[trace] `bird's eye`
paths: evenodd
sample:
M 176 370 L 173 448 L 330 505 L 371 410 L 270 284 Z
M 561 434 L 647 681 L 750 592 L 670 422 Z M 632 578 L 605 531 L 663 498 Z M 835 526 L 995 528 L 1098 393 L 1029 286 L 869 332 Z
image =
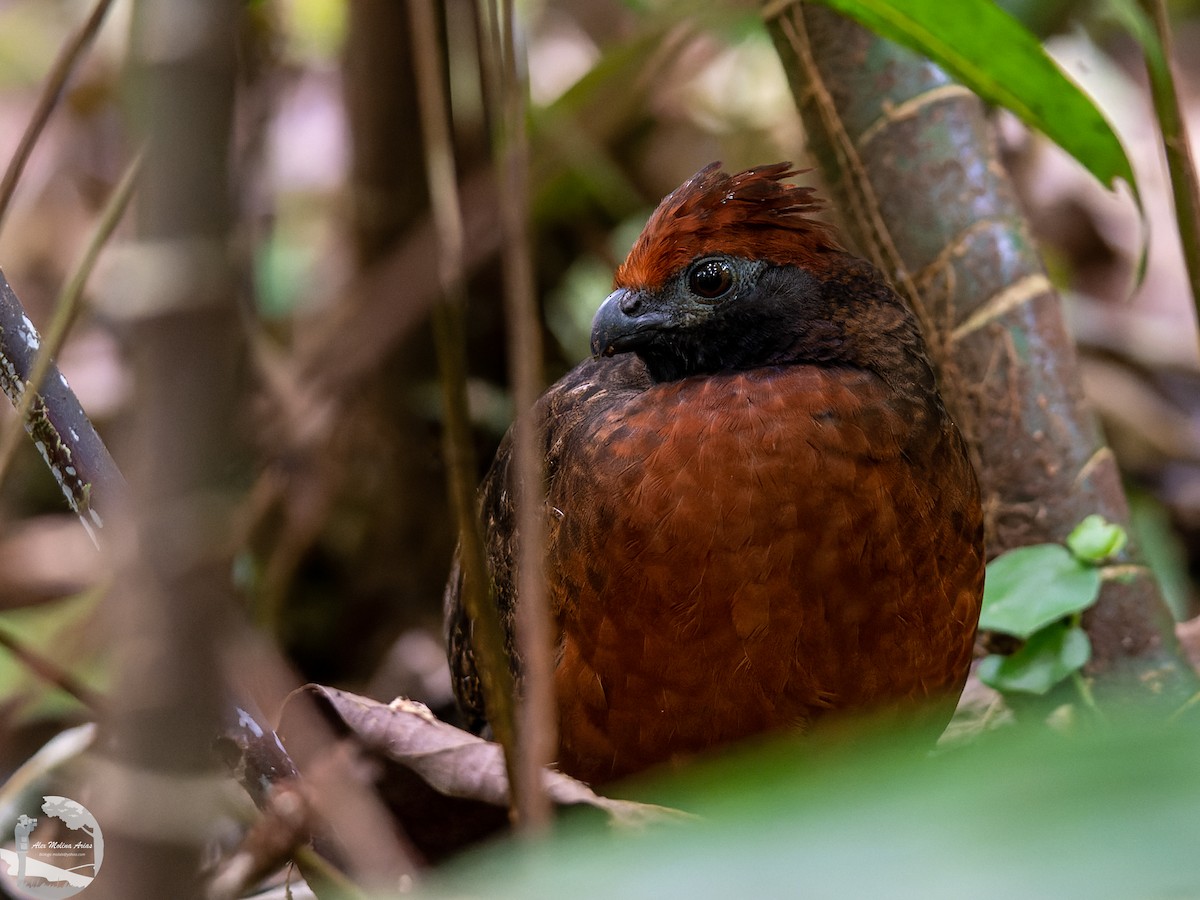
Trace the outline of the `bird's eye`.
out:
M 717 258 L 709 258 L 693 263 L 687 274 L 687 285 L 689 290 L 698 297 L 709 300 L 717 299 L 728 293 L 734 285 L 734 270 L 728 261 Z

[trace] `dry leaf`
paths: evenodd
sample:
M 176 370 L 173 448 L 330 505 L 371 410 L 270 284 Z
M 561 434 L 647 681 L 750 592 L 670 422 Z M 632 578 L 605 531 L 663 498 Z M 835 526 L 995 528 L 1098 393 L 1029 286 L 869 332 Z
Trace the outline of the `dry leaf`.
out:
M 362 748 L 385 766 L 378 782 L 380 792 L 414 845 L 430 859 L 438 859 L 502 828 L 508 823 L 508 784 L 501 747 L 439 720 L 422 704 L 402 698 L 387 704 L 326 686 L 309 685 L 299 690 L 313 698 L 340 731 L 348 733 Z M 665 808 L 599 796 L 583 783 L 548 768 L 543 776 L 546 790 L 558 807 L 587 806 L 604 811 L 615 825 L 634 826 L 685 815 Z M 284 706 L 280 732 L 287 743 L 289 709 L 296 701 L 295 693 Z

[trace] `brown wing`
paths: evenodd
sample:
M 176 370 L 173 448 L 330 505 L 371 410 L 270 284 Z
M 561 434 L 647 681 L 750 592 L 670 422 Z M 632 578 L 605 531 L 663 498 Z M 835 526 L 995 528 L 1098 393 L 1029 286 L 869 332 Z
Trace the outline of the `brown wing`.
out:
M 630 396 L 646 389 L 650 383 L 643 364 L 631 354 L 614 358 L 586 360 L 549 388 L 537 403 L 536 412 L 544 449 L 548 492 L 553 492 L 561 471 L 561 462 L 566 448 L 570 448 L 581 425 L 608 414 Z M 505 435 L 479 490 L 479 506 L 489 567 L 494 581 L 495 594 L 515 679 L 520 680 L 520 661 L 515 642 L 514 611 L 516 584 L 513 562 L 517 557 L 517 543 L 515 497 L 512 469 L 512 432 Z M 472 732 L 486 733 L 487 714 L 473 650 L 471 622 L 461 600 L 462 576 L 456 552 L 444 595 L 444 618 L 454 694 Z M 558 519 L 552 507 L 548 512 L 551 530 Z

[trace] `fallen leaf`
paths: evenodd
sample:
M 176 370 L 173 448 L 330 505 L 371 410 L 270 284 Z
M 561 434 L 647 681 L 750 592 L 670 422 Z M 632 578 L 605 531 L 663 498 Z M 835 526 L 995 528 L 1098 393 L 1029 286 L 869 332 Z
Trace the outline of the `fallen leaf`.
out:
M 312 684 L 298 690 L 285 702 L 279 732 L 287 744 L 289 711 L 298 693 L 308 695 L 341 733 L 347 734 L 383 767 L 377 783 L 381 794 L 414 846 L 433 861 L 504 828 L 508 822 L 509 787 L 501 747 L 437 719 L 424 704 L 402 698 L 387 704 L 331 687 Z M 686 814 L 662 807 L 603 797 L 580 781 L 548 768 L 542 780 L 546 790 L 558 808 L 587 806 L 604 812 L 615 826 L 638 827 L 657 821 L 685 818 Z

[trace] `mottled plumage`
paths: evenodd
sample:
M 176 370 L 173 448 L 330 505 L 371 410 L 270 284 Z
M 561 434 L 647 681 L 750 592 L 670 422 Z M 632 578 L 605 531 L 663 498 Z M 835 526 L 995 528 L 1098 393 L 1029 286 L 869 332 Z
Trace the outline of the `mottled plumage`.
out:
M 728 176 L 710 165 L 662 202 L 615 278 L 616 289 L 597 314 L 592 343 L 596 353 L 549 389 L 537 405 L 547 469 L 546 579 L 558 637 L 555 672 L 562 770 L 597 783 L 748 735 L 784 728 L 804 729 L 829 711 L 873 709 L 938 699 L 948 711 L 969 667 L 983 581 L 982 520 L 978 489 L 962 438 L 943 407 L 914 317 L 873 268 L 841 250 L 828 226 L 813 221 L 811 191 L 782 182 L 795 173 L 784 164 Z M 480 491 L 490 565 L 512 652 L 515 541 L 509 443 L 506 438 Z M 455 570 L 446 589 L 449 651 L 460 704 L 480 729 L 486 721 Z

